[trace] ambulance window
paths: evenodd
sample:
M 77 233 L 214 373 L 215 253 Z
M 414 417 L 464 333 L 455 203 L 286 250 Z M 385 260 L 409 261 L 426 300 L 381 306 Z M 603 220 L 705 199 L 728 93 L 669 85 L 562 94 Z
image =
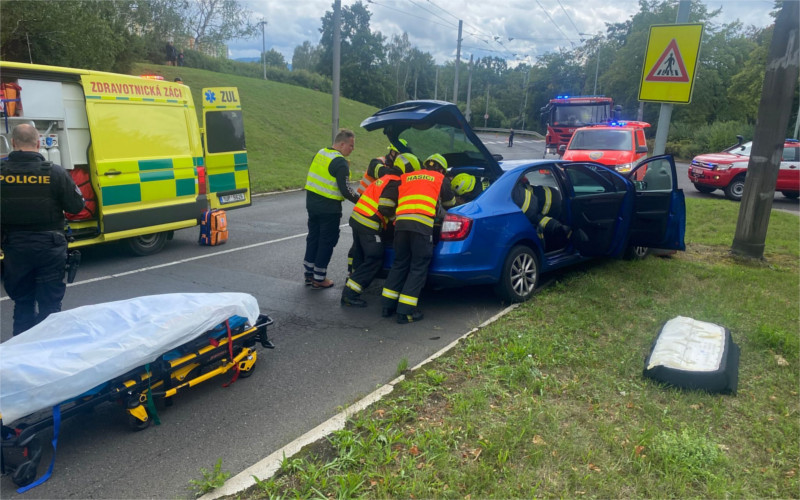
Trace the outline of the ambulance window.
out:
M 246 150 L 243 121 L 241 111 L 235 111 L 225 110 L 223 111 L 210 111 L 206 112 L 206 132 L 207 148 L 209 153 L 217 153 Z

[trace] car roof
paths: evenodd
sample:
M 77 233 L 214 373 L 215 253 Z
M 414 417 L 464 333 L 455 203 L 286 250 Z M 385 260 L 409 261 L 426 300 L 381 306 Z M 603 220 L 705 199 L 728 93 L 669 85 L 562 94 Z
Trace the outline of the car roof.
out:
M 384 133 L 395 146 L 402 152 L 404 148 L 397 139 L 402 131 L 411 128 L 423 129 L 435 125 L 445 125 L 460 129 L 483 157 L 483 166 L 494 178 L 502 175 L 503 171 L 498 162 L 483 144 L 471 128 L 457 106 L 449 102 L 433 100 L 411 100 L 392 105 L 382 109 L 362 121 L 361 126 L 368 131 L 383 129 Z
M 576 130 L 598 129 L 601 130 L 634 130 L 648 128 L 652 125 L 648 124 L 650 123 L 637 121 L 620 121 L 603 124 L 596 124 L 583 127 Z

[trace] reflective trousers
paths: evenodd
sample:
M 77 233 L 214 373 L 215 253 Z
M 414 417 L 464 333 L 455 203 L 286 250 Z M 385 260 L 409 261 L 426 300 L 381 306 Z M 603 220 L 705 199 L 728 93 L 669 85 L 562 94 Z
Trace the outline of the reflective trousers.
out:
M 382 267 L 384 258 L 384 245 L 378 235 L 371 231 L 353 228 L 353 251 L 354 267 L 352 273 L 347 281 L 344 293 L 348 297 L 353 298 L 358 297 L 371 283 Z
M 323 214 L 309 214 L 308 223 L 308 234 L 306 240 L 306 248 L 304 258 L 304 267 L 306 276 L 313 274 L 313 279 L 319 281 L 326 279 L 327 267 L 331 259 L 333 251 L 339 239 L 339 224 L 341 220 L 341 214 L 331 213 Z
M 385 283 L 382 295 L 382 307 L 392 309 L 396 307 L 397 314 L 411 314 L 417 307 L 419 295 L 425 284 L 433 250 L 432 236 L 410 231 L 395 231 L 394 240 L 395 259 Z

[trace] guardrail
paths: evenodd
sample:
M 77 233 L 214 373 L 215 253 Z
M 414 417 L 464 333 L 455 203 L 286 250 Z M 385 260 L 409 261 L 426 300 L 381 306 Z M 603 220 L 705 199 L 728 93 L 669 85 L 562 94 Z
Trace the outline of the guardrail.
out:
M 511 129 L 499 128 L 473 127 L 472 128 L 475 132 L 486 133 L 494 133 L 503 134 L 507 136 Z M 543 140 L 544 136 L 539 133 L 535 131 L 521 130 L 515 130 L 515 136 L 528 136 L 532 137 L 536 139 Z

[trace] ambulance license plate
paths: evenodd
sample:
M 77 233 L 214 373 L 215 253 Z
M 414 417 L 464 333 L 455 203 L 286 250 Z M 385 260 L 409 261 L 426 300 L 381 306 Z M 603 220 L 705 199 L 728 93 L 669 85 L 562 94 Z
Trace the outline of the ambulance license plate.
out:
M 235 193 L 237 194 L 225 195 L 220 197 L 220 204 L 226 204 L 236 202 L 245 201 L 245 193 Z

